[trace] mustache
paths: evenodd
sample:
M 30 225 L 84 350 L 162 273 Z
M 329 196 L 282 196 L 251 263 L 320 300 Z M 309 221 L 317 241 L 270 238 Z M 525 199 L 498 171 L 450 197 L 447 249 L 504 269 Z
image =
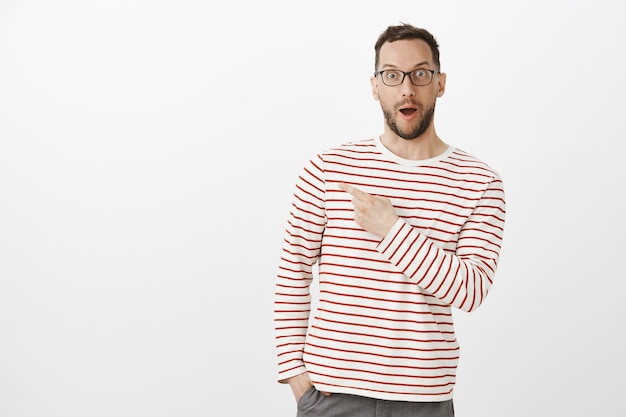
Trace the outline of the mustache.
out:
M 404 107 L 413 107 L 419 110 L 422 110 L 423 106 L 414 100 L 410 99 L 408 99 L 396 104 L 394 107 L 395 110 L 398 110 Z

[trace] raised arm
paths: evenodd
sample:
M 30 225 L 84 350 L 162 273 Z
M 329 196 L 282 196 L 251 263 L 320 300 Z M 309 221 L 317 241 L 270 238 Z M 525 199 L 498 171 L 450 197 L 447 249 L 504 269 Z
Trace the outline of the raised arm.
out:
M 343 190 L 350 193 L 355 210 L 355 221 L 366 230 L 382 238 L 377 247 L 378 251 L 410 279 L 425 290 L 445 303 L 465 311 L 473 311 L 483 302 L 493 282 L 499 258 L 505 218 L 505 202 L 503 186 L 500 178 L 494 177 L 490 182 L 473 212 L 461 229 L 455 253 L 444 250 L 426 236 L 397 216 L 390 201 L 383 197 L 373 196 L 348 185 L 339 185 Z

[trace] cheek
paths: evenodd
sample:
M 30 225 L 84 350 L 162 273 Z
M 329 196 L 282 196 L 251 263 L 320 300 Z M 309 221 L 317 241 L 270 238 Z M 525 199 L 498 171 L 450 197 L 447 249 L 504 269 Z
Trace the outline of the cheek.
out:
M 395 92 L 388 90 L 390 89 L 381 89 L 383 90 L 378 90 L 375 97 L 379 101 L 384 104 L 388 105 L 397 101 L 399 97 L 396 97 L 393 93 Z

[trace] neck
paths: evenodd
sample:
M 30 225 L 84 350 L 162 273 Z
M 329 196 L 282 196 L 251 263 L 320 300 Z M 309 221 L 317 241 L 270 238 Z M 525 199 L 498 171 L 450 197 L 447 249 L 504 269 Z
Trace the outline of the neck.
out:
M 414 139 L 405 139 L 400 137 L 394 133 L 386 130 L 380 138 L 382 144 L 394 154 L 404 159 L 411 160 L 420 160 L 429 159 L 441 154 L 447 149 L 447 145 L 438 137 L 434 131 L 428 131 Z

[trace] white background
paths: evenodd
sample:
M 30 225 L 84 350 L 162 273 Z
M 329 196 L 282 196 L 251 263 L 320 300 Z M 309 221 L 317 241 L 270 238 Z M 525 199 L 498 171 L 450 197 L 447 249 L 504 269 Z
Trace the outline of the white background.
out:
M 492 292 L 478 312 L 455 314 L 462 353 L 455 398 L 457 416 L 614 416 L 623 410 L 625 360 L 624 253 L 624 152 L 626 96 L 626 3 L 617 0 L 553 1 L 320 1 L 309 3 L 276 0 L 215 3 L 197 0 L 20 1 L 0 0 L 0 417 L 201 416 L 295 416 L 295 405 L 289 388 L 276 382 L 272 315 L 273 285 L 293 184 L 302 164 L 314 153 L 347 140 L 362 139 L 382 131 L 381 110 L 370 94 L 374 42 L 385 26 L 403 21 L 432 30 L 440 44 L 443 70 L 448 74 L 447 92 L 438 102 L 435 126 L 444 140 L 485 160 L 503 175 L 508 201 L 507 225 L 500 266 Z

